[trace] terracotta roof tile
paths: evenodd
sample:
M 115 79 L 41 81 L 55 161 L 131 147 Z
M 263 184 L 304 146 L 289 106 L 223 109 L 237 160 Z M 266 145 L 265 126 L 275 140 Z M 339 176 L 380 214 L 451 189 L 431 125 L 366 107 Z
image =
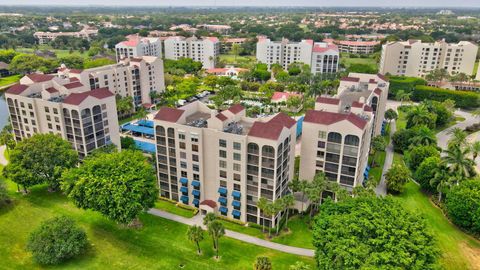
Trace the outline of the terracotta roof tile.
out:
M 13 94 L 17 94 L 15 95 L 21 94 L 24 90 L 28 88 L 28 86 L 27 85 L 23 85 L 18 83 L 10 87 L 6 92 L 6 93 Z
M 48 87 L 50 88 L 46 88 L 45 90 L 50 93 L 54 93 L 59 92 L 58 90 L 53 87 Z
M 283 113 L 279 113 L 267 122 L 262 122 L 258 121 L 253 124 L 248 134 L 250 136 L 274 140 L 278 139 L 284 127 L 289 129 L 293 127 L 296 123 L 296 121 L 287 115 Z
M 62 86 L 66 87 L 64 88 L 71 89 L 76 88 L 84 86 L 81 82 L 77 81 L 73 81 L 75 82 L 71 82 Z
M 56 76 L 52 75 L 44 74 L 33 73 L 31 74 L 26 75 L 28 78 L 34 82 L 43 82 L 48 81 L 54 78 Z
M 350 77 L 344 77 L 339 80 L 343 81 L 356 82 L 358 82 L 360 81 L 360 78 Z
M 364 128 L 367 122 L 355 114 L 352 113 L 348 114 L 337 113 L 324 111 L 308 110 L 305 116 L 304 122 L 320 124 L 325 125 L 330 125 L 341 121 L 346 120 L 350 122 L 362 130 Z
M 163 121 L 172 122 L 174 123 L 177 122 L 184 112 L 184 110 L 176 109 L 177 108 L 162 107 L 158 112 L 155 117 L 154 119 Z
M 353 101 L 351 106 L 354 107 L 358 108 L 362 108 L 363 107 L 363 103 L 357 101 Z
M 224 114 L 220 113 L 219 112 L 216 116 L 216 118 L 217 118 L 223 122 L 224 121 L 228 119 Z
M 386 82 L 390 81 L 389 80 L 387 77 L 382 74 L 378 73 L 377 76 L 381 79 Z
M 245 109 L 244 108 L 243 106 L 239 104 L 234 104 L 236 105 L 231 106 L 228 110 L 234 114 L 237 114 Z
M 374 93 L 380 96 L 382 94 L 382 90 L 378 88 L 377 87 L 374 91 Z
M 212 200 L 205 200 L 201 202 L 200 205 L 206 205 L 212 208 L 216 208 L 217 206 L 216 202 Z
M 325 97 L 318 97 L 316 101 L 316 102 L 321 103 L 334 105 L 338 105 L 340 102 L 340 100 L 335 98 Z
M 109 91 L 108 88 L 98 88 L 89 91 L 78 93 L 72 93 L 65 98 L 63 102 L 64 103 L 74 105 L 78 105 L 82 103 L 86 98 L 90 96 L 94 97 L 98 99 L 101 99 L 113 96 L 115 95 Z

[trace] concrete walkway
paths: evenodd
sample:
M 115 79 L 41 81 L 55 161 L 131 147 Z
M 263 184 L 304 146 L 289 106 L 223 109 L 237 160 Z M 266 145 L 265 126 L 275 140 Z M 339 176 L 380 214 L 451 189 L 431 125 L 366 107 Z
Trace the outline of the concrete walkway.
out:
M 279 244 L 244 234 L 228 230 L 225 230 L 225 236 L 242 241 L 248 243 L 263 247 L 272 249 L 283 252 L 301 256 L 314 257 L 315 251 L 313 250 Z M 203 218 L 201 214 L 198 214 L 192 218 L 187 218 L 179 216 L 157 209 L 150 209 L 147 213 L 157 216 L 170 220 L 188 225 L 196 225 L 200 226 L 204 229 L 207 229 L 203 224 Z
M 5 157 L 6 146 L 5 145 L 1 145 L 0 148 L 0 164 L 5 166 L 6 164 L 7 166 L 8 162 Z
M 386 148 L 385 150 L 386 154 L 384 165 L 382 170 L 382 174 L 381 179 L 379 184 L 376 188 L 375 191 L 378 196 L 386 196 L 387 194 L 387 186 L 385 180 L 385 175 L 387 171 L 392 167 L 394 153 L 392 140 L 391 138 L 396 131 L 396 124 L 395 120 L 391 120 L 393 121 L 389 124 L 390 128 L 390 140 L 389 144 Z

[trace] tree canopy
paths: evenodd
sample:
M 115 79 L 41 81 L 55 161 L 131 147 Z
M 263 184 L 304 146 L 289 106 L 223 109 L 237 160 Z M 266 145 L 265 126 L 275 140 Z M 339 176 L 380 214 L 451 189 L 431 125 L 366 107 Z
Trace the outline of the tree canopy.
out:
M 97 211 L 110 219 L 123 224 L 127 224 L 136 219 L 141 212 L 148 209 L 153 206 L 158 194 L 155 181 L 155 173 L 153 169 L 141 152 L 128 150 L 121 151 L 123 152 L 105 153 L 101 153 L 90 158 L 86 158 L 80 167 L 71 169 L 63 175 L 63 189 L 73 201 L 76 206 L 83 209 L 89 209 Z
M 318 269 L 340 270 L 351 269 L 435 269 L 436 259 L 438 255 L 434 239 L 425 222 L 421 217 L 407 211 L 396 201 L 392 197 L 378 198 L 374 196 L 349 198 L 336 204 L 328 200 L 321 207 L 318 215 L 313 226 L 313 242 L 316 249 L 316 258 Z

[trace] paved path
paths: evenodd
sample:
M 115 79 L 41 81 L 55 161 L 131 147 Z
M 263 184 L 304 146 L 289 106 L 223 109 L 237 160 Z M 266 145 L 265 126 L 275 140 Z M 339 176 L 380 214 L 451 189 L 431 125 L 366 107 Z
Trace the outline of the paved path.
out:
M 460 110 L 456 110 L 454 114 L 465 118 L 465 120 L 454 125 L 438 133 L 437 134 L 438 146 L 439 146 L 443 149 L 447 149 L 448 140 L 449 140 L 451 136 L 450 131 L 455 128 L 459 128 L 463 130 L 468 126 L 480 122 L 480 118 L 478 118 L 467 112 Z
M 7 165 L 8 163 L 8 162 L 5 157 L 4 155 L 6 150 L 6 146 L 5 145 L 1 145 L 0 148 L 0 164 L 3 165 Z
M 379 184 L 376 188 L 375 191 L 377 195 L 382 196 L 386 196 L 387 194 L 387 186 L 385 180 L 385 175 L 386 173 L 390 168 L 392 166 L 394 153 L 392 140 L 390 137 L 390 141 L 388 145 L 385 150 L 386 151 L 386 155 L 383 169 L 382 170 L 382 174 L 381 179 Z M 389 125 L 390 127 L 390 136 L 391 138 L 396 131 L 396 123 L 394 119 Z
M 315 251 L 313 250 L 279 244 L 244 234 L 228 230 L 225 230 L 225 236 L 232 238 L 248 243 L 272 249 L 291 254 L 310 257 L 314 257 Z M 198 225 L 205 229 L 206 229 L 203 223 L 203 218 L 201 214 L 198 214 L 192 218 L 187 218 L 179 216 L 157 209 L 151 209 L 147 212 L 153 215 L 181 223 L 189 225 Z

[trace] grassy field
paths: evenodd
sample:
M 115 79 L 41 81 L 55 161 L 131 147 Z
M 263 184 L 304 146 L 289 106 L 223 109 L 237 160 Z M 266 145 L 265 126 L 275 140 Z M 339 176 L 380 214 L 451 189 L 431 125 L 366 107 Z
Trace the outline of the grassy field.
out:
M 437 240 L 438 246 L 441 252 L 440 264 L 445 270 L 473 269 L 480 269 L 480 242 L 475 240 L 450 223 L 444 216 L 441 210 L 432 204 L 427 196 L 420 191 L 420 187 L 413 182 L 409 182 L 406 186 L 404 193 L 397 197 L 405 208 L 411 210 L 412 212 L 421 214 L 426 220 L 427 224 L 434 234 Z M 398 154 L 397 159 L 401 156 Z
M 20 80 L 21 76 L 22 75 L 11 75 L 13 76 L 9 76 L 0 78 L 0 90 L 3 86 L 4 87 L 17 82 Z
M 341 57 L 340 60 L 343 65 L 345 65 L 346 68 L 350 67 L 350 65 L 355 64 L 359 64 L 368 65 L 376 69 L 377 68 L 377 64 L 375 59 L 373 58 L 355 58 L 345 57 Z
M 31 193 L 26 196 L 15 193 L 16 186 L 9 182 L 9 189 L 15 203 L 6 209 L 0 210 L 0 268 L 6 267 L 10 269 L 159 269 L 181 269 L 180 264 L 185 269 L 251 269 L 256 256 L 267 256 L 271 258 L 274 269 L 288 269 L 289 265 L 301 260 L 313 266 L 313 259 L 286 254 L 259 247 L 224 237 L 220 241 L 220 262 L 213 259 L 214 253 L 211 246 L 211 239 L 205 234 L 206 239 L 200 244 L 203 252 L 200 256 L 196 255 L 194 244 L 188 241 L 186 237 L 187 226 L 147 214 L 142 214 L 140 218 L 144 226 L 140 229 L 126 229 L 106 219 L 97 213 L 78 209 L 62 195 L 57 193 L 49 193 L 44 186 L 33 188 Z M 30 254 L 24 250 L 29 233 L 33 230 L 44 220 L 60 214 L 69 216 L 75 219 L 78 224 L 86 230 L 91 245 L 87 253 L 78 258 L 69 261 L 56 267 L 41 267 L 33 262 Z
M 238 56 L 227 54 L 221 54 L 219 58 L 221 62 L 223 62 L 227 65 L 232 65 L 236 67 L 245 68 L 249 68 L 253 66 L 253 65 L 256 61 L 256 57 L 254 56 Z
M 80 56 L 86 59 L 89 58 L 89 57 L 86 51 L 82 53 L 80 51 L 76 50 L 71 53 L 70 52 L 69 50 L 51 49 L 53 48 L 45 47 L 39 47 L 39 50 L 48 50 L 53 52 L 56 54 L 57 58 L 61 58 L 71 56 Z M 26 53 L 32 53 L 37 49 L 31 48 L 19 48 L 15 51 Z
M 194 212 L 195 211 L 182 208 L 179 207 L 175 204 L 171 202 L 163 200 L 158 200 L 155 204 L 155 208 L 177 215 L 188 218 L 190 218 L 194 216 Z
M 375 178 L 374 179 L 379 181 L 380 177 L 381 179 L 384 163 L 385 163 L 386 153 L 385 151 L 380 151 L 382 152 L 377 153 L 375 159 L 375 166 L 370 169 L 369 174 L 370 175 Z M 373 159 L 373 156 L 370 156 L 369 159 L 369 164 L 371 164 L 371 159 Z

